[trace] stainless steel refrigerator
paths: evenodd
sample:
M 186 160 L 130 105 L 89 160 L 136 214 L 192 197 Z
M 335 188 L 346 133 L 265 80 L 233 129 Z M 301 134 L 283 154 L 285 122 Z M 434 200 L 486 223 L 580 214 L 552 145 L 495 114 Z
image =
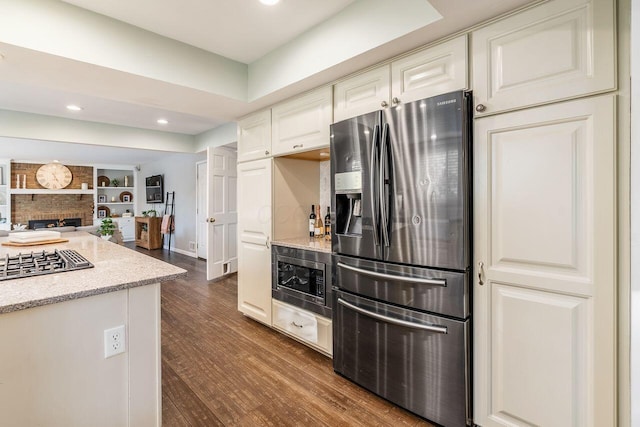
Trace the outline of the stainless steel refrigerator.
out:
M 445 426 L 459 426 L 471 423 L 471 310 L 470 280 L 471 240 L 471 138 L 470 92 L 459 91 L 401 105 L 340 122 L 331 126 L 332 227 L 334 303 L 333 308 L 334 370 L 375 393 L 427 419 Z

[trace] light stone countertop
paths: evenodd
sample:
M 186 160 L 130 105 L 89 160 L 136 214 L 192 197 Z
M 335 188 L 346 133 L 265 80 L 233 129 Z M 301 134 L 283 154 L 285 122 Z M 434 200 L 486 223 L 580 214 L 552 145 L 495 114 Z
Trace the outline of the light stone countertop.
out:
M 22 247 L 0 246 L 0 256 L 13 256 L 19 253 L 44 250 L 48 252 L 57 249 L 74 249 L 94 265 L 94 268 L 63 272 L 19 279 L 0 280 L 0 313 L 5 313 L 95 295 L 176 279 L 187 274 L 186 270 L 84 232 L 62 233 L 61 238 L 70 239 L 67 243 Z M 8 241 L 9 237 L 0 237 L 0 243 Z
M 301 238 L 278 239 L 271 242 L 273 246 L 274 245 L 282 246 L 301 249 L 310 250 L 319 252 L 332 253 L 332 248 L 331 241 L 323 239 L 317 239 L 309 237 L 305 237 Z

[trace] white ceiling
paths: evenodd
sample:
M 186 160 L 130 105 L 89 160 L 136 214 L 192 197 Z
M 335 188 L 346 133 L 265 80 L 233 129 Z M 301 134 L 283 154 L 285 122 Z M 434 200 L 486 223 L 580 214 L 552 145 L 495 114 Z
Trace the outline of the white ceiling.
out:
M 324 21 L 355 0 L 282 0 L 275 6 L 264 5 L 255 0 L 63 0 L 63 1 L 167 37 L 246 64 L 253 62 L 278 47 L 290 41 L 310 28 Z
M 203 67 L 187 70 L 203 83 L 198 86 L 182 80 L 181 61 L 177 56 L 172 70 L 165 65 L 159 74 L 154 74 L 154 65 L 159 70 L 157 51 L 149 51 L 128 71 L 107 62 L 119 59 L 95 49 L 95 59 L 85 60 L 66 53 L 82 47 L 84 40 L 107 28 L 103 40 L 126 39 L 131 32 L 159 48 L 169 45 L 179 56 L 182 51 L 214 67 L 225 61 L 231 70 L 251 70 L 252 65 L 321 26 L 328 20 L 345 22 L 359 17 L 353 14 L 354 7 L 370 4 L 388 5 L 385 0 L 282 0 L 276 6 L 268 7 L 251 0 L 3 0 L 4 21 L 0 13 L 0 123 L 2 110 L 8 110 L 189 135 L 196 135 L 298 93 L 307 90 L 528 3 L 533 0 L 430 0 L 430 4 L 442 15 L 442 19 L 370 49 L 273 92 L 254 101 L 223 94 L 225 86 L 234 87 L 238 84 L 229 79 L 247 79 L 234 71 L 226 73 Z M 25 32 L 24 28 L 42 38 L 46 31 L 33 23 L 28 27 L 7 13 L 7 6 L 21 12 L 28 10 L 51 22 L 49 30 L 63 34 L 71 30 L 57 25 L 65 20 L 59 15 L 68 11 L 67 24 L 87 19 L 88 25 L 98 22 L 95 29 L 88 28 L 67 46 L 57 46 L 55 39 L 44 49 L 14 42 L 13 32 Z M 16 140 L 23 155 L 10 156 L 4 149 L 0 156 L 18 158 L 25 160 L 64 157 L 56 154 L 68 150 L 70 155 L 91 158 L 97 154 L 96 146 L 63 143 L 39 144 L 31 150 L 32 141 Z M 124 149 L 120 152 L 128 165 L 152 161 L 144 153 Z M 69 112 L 63 107 L 70 103 L 81 104 L 85 109 L 79 113 Z M 156 118 L 165 117 L 171 122 L 166 126 L 157 125 Z M 427 0 L 401 0 L 417 7 Z M 11 143 L 11 139 L 3 138 L 0 142 L 6 149 Z M 207 89 L 211 82 L 219 88 Z M 140 33 L 140 28 L 152 33 Z M 57 13 L 41 12 L 50 9 Z

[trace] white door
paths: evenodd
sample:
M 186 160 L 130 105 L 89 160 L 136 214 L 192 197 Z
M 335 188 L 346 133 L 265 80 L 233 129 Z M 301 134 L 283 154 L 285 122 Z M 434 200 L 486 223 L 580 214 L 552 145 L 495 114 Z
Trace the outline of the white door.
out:
M 207 230 L 208 226 L 207 217 L 208 219 L 207 210 L 207 161 L 197 162 L 197 254 L 198 258 L 207 259 Z
M 226 274 L 236 272 L 238 267 L 237 258 L 237 164 L 236 153 L 232 150 L 224 148 L 207 148 L 207 155 L 207 270 L 207 280 L 211 280 Z
M 616 315 L 616 271 L 615 96 L 601 97 L 557 104 L 475 120 L 474 153 L 474 254 L 476 270 L 474 280 L 474 421 L 481 426 L 613 426 L 616 418 Z
M 271 215 L 272 197 L 272 159 L 264 159 L 238 164 L 238 192 L 239 216 L 238 220 L 239 240 L 238 299 L 238 310 L 250 317 L 271 326 L 271 257 L 270 240 L 272 225 Z

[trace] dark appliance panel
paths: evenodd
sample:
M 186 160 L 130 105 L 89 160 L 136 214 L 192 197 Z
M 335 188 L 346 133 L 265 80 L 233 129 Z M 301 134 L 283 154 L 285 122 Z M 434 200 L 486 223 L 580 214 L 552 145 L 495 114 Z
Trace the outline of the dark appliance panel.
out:
M 469 403 L 467 399 L 469 386 L 468 345 L 470 320 L 461 321 L 420 313 L 334 290 L 334 369 L 342 375 L 394 403 L 443 426 L 466 426 L 469 418 Z
M 332 258 L 330 253 L 283 246 L 275 244 L 272 247 L 272 297 L 289 304 L 328 318 L 332 318 L 331 306 L 333 301 L 332 296 Z
M 342 290 L 418 310 L 431 312 L 454 317 L 465 318 L 470 315 L 469 296 L 469 273 L 459 272 L 454 272 L 365 260 L 351 257 L 334 256 L 335 282 Z
M 469 124 L 467 119 L 470 97 L 465 92 L 455 92 L 406 104 L 385 110 L 386 122 L 383 127 L 383 134 L 388 135 L 387 141 L 382 141 L 382 152 L 388 162 L 386 173 L 388 197 L 387 203 L 389 246 L 384 247 L 384 261 L 449 269 L 464 270 L 468 269 L 470 262 L 469 212 L 470 168 L 468 128 Z
M 331 173 L 332 209 L 335 213 L 332 217 L 332 248 L 335 253 L 378 259 L 382 256 L 378 226 L 380 218 L 378 194 L 379 186 L 376 180 L 379 163 L 379 144 L 381 136 L 380 120 L 382 116 L 380 111 L 349 119 L 331 125 L 331 156 L 332 168 Z

